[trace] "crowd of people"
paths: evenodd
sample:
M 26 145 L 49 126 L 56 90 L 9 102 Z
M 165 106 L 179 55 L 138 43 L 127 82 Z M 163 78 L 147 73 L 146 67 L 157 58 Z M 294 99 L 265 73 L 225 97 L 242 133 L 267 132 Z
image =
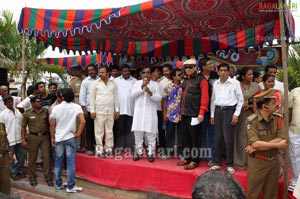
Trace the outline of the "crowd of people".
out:
M 16 161 L 11 161 L 8 172 L 14 181 L 25 176 L 24 162 L 28 153 L 28 164 L 27 175 L 32 186 L 37 186 L 35 170 L 36 164 L 42 162 L 44 178 L 49 186 L 54 186 L 50 167 L 54 166 L 55 184 L 57 189 L 65 188 L 61 178 L 61 172 L 65 163 L 68 173 L 67 192 L 81 191 L 82 187 L 77 187 L 74 181 L 76 152 L 95 156 L 99 158 L 108 158 L 120 153 L 130 153 L 134 162 L 146 157 L 150 163 L 157 158 L 165 159 L 178 158 L 177 166 L 181 166 L 186 170 L 196 169 L 201 161 L 206 161 L 211 170 L 221 170 L 224 162 L 226 173 L 235 174 L 235 167 L 248 169 L 248 198 L 256 198 L 262 190 L 266 199 L 275 197 L 282 163 L 280 152 L 287 147 L 288 136 L 290 140 L 290 146 L 293 175 L 289 188 L 292 192 L 298 178 L 300 165 L 298 160 L 299 132 L 299 87 L 289 93 L 289 108 L 291 112 L 291 119 L 289 136 L 283 122 L 284 105 L 283 100 L 284 91 L 283 84 L 276 80 L 277 66 L 267 65 L 263 74 L 247 67 L 241 68 L 238 74 L 235 66 L 222 63 L 216 67 L 209 58 L 203 58 L 198 62 L 192 58 L 185 61 L 182 68 L 173 68 L 168 64 L 161 66 L 145 66 L 133 78 L 130 66 L 125 64 L 121 66 L 97 66 L 93 64 L 86 66 L 85 70 L 78 64 L 71 65 L 68 72 L 73 76 L 69 82 L 69 88 L 58 88 L 56 83 L 49 84 L 47 93 L 45 82 L 39 82 L 27 89 L 27 96 L 24 100 L 8 94 L 7 87 L 1 85 L 0 122 L 5 125 L 9 145 L 10 159 L 14 154 Z M 66 155 L 66 162 L 62 161 Z

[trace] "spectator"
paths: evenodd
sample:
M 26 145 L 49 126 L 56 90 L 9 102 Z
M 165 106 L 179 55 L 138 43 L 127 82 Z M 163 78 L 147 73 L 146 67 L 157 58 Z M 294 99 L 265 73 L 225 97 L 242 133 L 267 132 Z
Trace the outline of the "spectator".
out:
M 294 191 L 295 186 L 298 179 L 299 174 L 300 170 L 300 87 L 297 87 L 292 90 L 288 98 L 288 104 L 290 115 L 289 136 L 289 155 L 291 163 L 291 167 L 293 172 L 293 176 L 291 180 L 290 179 L 290 184 L 288 188 L 289 191 Z
M 264 198 L 270 199 L 277 198 L 278 192 L 278 183 L 281 164 L 279 150 L 287 147 L 286 131 L 282 115 L 275 113 L 277 106 L 276 98 L 272 93 L 272 89 L 269 90 L 254 96 L 258 107 L 258 111 L 247 118 L 248 121 L 247 128 L 248 146 L 244 149 L 249 154 L 247 167 L 248 171 L 247 176 L 248 181 L 247 188 L 247 199 L 258 199 L 261 192 L 262 192 Z
M 180 69 L 172 69 L 171 76 L 173 80 L 171 84 L 168 84 L 164 91 L 164 97 L 162 105 L 163 109 L 163 119 L 166 124 L 167 129 L 166 136 L 166 151 L 164 152 L 165 158 L 169 158 L 178 154 L 182 157 L 182 132 L 180 132 L 180 126 L 181 116 L 180 112 L 182 92 L 181 82 L 183 77 L 182 70 Z
M 196 61 L 194 58 L 192 58 L 184 62 L 184 70 L 186 77 L 182 83 L 182 87 L 183 91 L 181 105 L 181 130 L 183 138 L 183 157 L 184 159 L 177 163 L 177 166 L 184 166 L 184 170 L 189 170 L 197 168 L 199 165 L 201 155 L 200 150 L 202 134 L 201 123 L 203 122 L 205 113 L 208 112 L 209 99 L 208 86 L 208 81 L 201 76 L 197 74 Z
M 219 65 L 218 74 L 220 78 L 214 82 L 210 108 L 211 112 L 211 124 L 215 125 L 215 157 L 214 161 L 215 165 L 211 167 L 211 170 L 220 170 L 222 165 L 222 161 L 223 143 L 225 143 L 226 159 L 226 170 L 230 173 L 234 174 L 233 162 L 234 138 L 234 128 L 238 121 L 238 116 L 239 116 L 244 102 L 243 95 L 241 88 L 237 81 L 229 77 L 229 66 L 223 63 Z
M 144 135 L 146 136 L 148 143 L 148 161 L 153 163 L 154 159 L 154 154 L 156 146 L 156 136 L 158 132 L 157 104 L 157 103 L 161 101 L 161 95 L 160 91 L 159 84 L 151 79 L 151 67 L 144 67 L 142 71 L 142 80 L 136 81 L 133 87 L 131 95 L 135 102 L 133 119 L 132 130 L 134 132 L 135 140 L 136 152 L 133 159 L 135 161 L 139 160 L 142 156 L 143 152 L 143 145 Z
M 43 162 L 43 170 L 44 176 L 48 186 L 53 186 L 51 171 L 50 157 L 49 128 L 48 110 L 41 107 L 41 100 L 38 94 L 35 96 L 31 97 L 30 101 L 32 105 L 32 109 L 30 109 L 23 114 L 22 127 L 22 144 L 27 150 L 29 158 L 28 163 L 28 174 L 31 187 L 37 185 L 36 176 L 37 178 L 36 171 L 36 162 L 39 148 L 42 155 L 41 157 Z M 27 125 L 29 130 L 29 134 L 27 134 Z
M 214 162 L 213 163 L 214 157 L 214 136 L 215 132 L 214 131 L 214 127 L 210 122 L 210 111 L 209 111 L 205 113 L 203 122 L 202 123 L 202 138 L 201 146 L 202 148 L 206 148 L 208 147 L 211 151 L 211 156 L 207 158 L 208 162 L 208 166 L 213 166 Z M 208 58 L 202 58 L 199 63 L 200 71 L 201 71 L 200 75 L 208 81 L 209 85 L 209 91 L 208 89 L 209 95 L 209 99 L 211 99 L 213 84 L 218 78 L 218 74 L 214 71 L 214 67 L 211 60 Z M 209 108 L 210 106 L 210 101 L 209 103 Z
M 197 178 L 196 182 L 194 184 L 192 191 L 192 199 L 245 199 L 245 194 L 243 189 L 239 182 L 231 175 L 228 175 L 228 173 L 222 173 L 218 171 L 208 171 L 203 174 Z
M 121 76 L 114 79 L 115 84 L 116 83 L 118 95 L 119 103 L 120 115 L 118 119 L 114 121 L 114 144 L 115 148 L 126 149 L 130 149 L 132 153 L 134 150 L 134 135 L 131 129 L 133 117 L 134 107 L 134 101 L 131 97 L 131 94 L 133 86 L 136 81 L 136 79 L 131 76 L 130 73 L 130 66 L 125 64 L 121 66 Z
M 256 82 L 252 82 L 253 78 L 253 69 L 249 67 L 243 67 L 240 71 L 240 73 L 236 80 L 238 80 L 243 94 L 244 102 L 239 116 L 237 125 L 235 126 L 234 141 L 234 165 L 241 168 L 246 168 L 247 160 L 247 156 L 244 150 L 243 150 L 247 145 L 247 137 L 246 133 L 247 131 L 246 127 L 247 119 L 248 116 L 254 113 L 255 109 L 255 107 L 253 107 L 253 98 L 252 98 L 255 92 L 256 92 L 260 89 L 257 83 Z
M 50 84 L 49 82 L 48 89 L 49 93 L 55 95 L 56 91 L 57 91 L 58 87 L 57 83 L 53 82 L 51 82 Z
M 15 154 L 17 162 L 13 161 L 11 161 L 10 166 L 10 175 L 13 180 L 18 180 L 21 178 L 25 178 L 25 170 L 24 165 L 26 157 L 26 152 L 21 143 L 22 142 L 21 129 L 22 119 L 22 115 L 19 111 L 19 110 L 14 108 L 13 105 L 13 97 L 9 95 L 4 97 L 4 103 L 6 107 L 0 114 L 0 123 L 4 123 L 5 125 L 6 130 L 9 143 L 10 151 L 14 157 Z
M 87 147 L 87 151 L 89 155 L 92 155 L 95 149 L 94 148 L 95 142 L 94 125 L 94 121 L 91 117 L 90 112 L 90 89 L 93 82 L 99 78 L 97 74 L 96 68 L 96 64 L 89 64 L 86 68 L 88 75 L 82 82 L 81 85 L 79 97 L 79 104 L 81 105 L 84 115 L 86 122 L 85 131 L 86 135 Z M 77 152 L 84 152 L 84 150 L 79 148 Z
M 261 81 L 262 83 L 262 76 L 260 72 L 254 71 L 253 74 L 253 80 L 252 81 L 257 83 L 258 85 Z
M 63 103 L 59 104 L 54 107 L 50 116 L 50 123 L 51 143 L 53 147 L 55 147 L 56 156 L 55 163 L 55 167 L 54 171 L 55 177 L 56 191 L 64 188 L 61 176 L 62 174 L 63 161 L 66 153 L 67 173 L 67 180 L 68 178 L 66 193 L 74 193 L 82 191 L 82 187 L 77 187 L 74 180 L 75 174 L 75 162 L 77 146 L 77 142 L 76 137 L 80 136 L 84 130 L 85 122 L 83 112 L 80 106 L 72 102 L 74 99 L 74 91 L 70 88 L 66 88 L 62 90 Z M 78 129 L 76 129 L 77 116 L 80 120 L 80 124 Z
M 112 133 L 113 128 L 114 120 L 119 118 L 119 104 L 116 85 L 114 81 L 110 80 L 108 76 L 109 74 L 108 67 L 102 66 L 99 70 L 99 75 L 100 79 L 94 81 L 91 86 L 90 91 L 90 101 L 91 119 L 95 119 L 95 129 L 96 151 L 95 149 L 96 156 L 102 157 L 106 154 L 112 154 L 113 144 L 114 146 L 113 139 L 113 131 Z M 103 145 L 103 143 L 104 131 L 105 133 L 105 141 Z

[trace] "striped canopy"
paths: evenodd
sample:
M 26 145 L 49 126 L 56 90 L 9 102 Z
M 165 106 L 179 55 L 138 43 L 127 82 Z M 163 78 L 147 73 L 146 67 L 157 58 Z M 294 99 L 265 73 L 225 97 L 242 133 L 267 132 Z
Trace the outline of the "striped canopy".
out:
M 204 53 L 215 52 L 220 49 L 224 50 L 253 47 L 258 49 L 266 42 L 272 43 L 275 39 L 280 39 L 280 26 L 277 0 L 244 0 L 240 1 L 232 0 L 153 0 L 139 4 L 120 8 L 85 10 L 54 10 L 26 7 L 22 9 L 18 29 L 21 34 L 28 32 L 30 36 L 36 37 L 39 42 L 43 42 L 47 48 L 50 44 L 53 48 L 57 47 L 61 50 L 84 52 L 103 51 L 127 55 L 156 57 L 175 56 L 189 56 Z M 285 16 L 285 26 L 288 37 L 294 37 L 295 24 L 290 12 L 286 9 Z

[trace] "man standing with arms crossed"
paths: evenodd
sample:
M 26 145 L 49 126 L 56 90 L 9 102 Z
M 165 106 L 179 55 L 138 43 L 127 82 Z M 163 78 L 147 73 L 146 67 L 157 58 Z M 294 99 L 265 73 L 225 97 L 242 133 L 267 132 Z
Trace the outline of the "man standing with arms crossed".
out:
M 281 114 L 275 112 L 277 109 L 277 103 L 276 98 L 273 94 L 271 89 L 268 90 L 255 96 L 254 95 L 258 109 L 258 111 L 247 118 L 247 127 L 248 145 L 245 149 L 248 154 L 249 152 L 247 169 L 248 171 L 248 176 L 247 199 L 255 199 L 259 198 L 260 192 L 263 191 L 263 198 L 268 199 L 276 199 L 278 194 L 278 187 L 279 173 L 281 165 L 279 150 L 287 148 L 287 136 L 283 118 Z

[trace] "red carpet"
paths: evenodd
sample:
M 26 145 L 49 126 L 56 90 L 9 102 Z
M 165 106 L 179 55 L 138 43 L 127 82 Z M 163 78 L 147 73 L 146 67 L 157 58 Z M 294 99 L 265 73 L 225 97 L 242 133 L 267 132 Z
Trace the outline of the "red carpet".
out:
M 89 181 L 106 186 L 128 190 L 147 191 L 155 192 L 177 197 L 186 198 L 191 198 L 191 192 L 193 185 L 199 175 L 209 170 L 206 162 L 202 161 L 199 168 L 188 171 L 184 170 L 183 167 L 176 166 L 178 159 L 163 160 L 156 158 L 154 163 L 149 163 L 147 159 L 142 159 L 136 162 L 133 161 L 131 157 L 125 158 L 127 157 L 119 156 L 108 159 L 95 158 L 94 156 L 89 156 L 85 154 L 77 154 L 76 159 L 76 174 L 81 177 Z M 236 169 L 235 176 L 244 188 L 245 192 L 247 185 L 247 169 Z M 283 188 L 283 178 L 280 178 L 279 193 L 278 199 L 282 198 Z M 288 198 L 292 198 L 291 193 Z

